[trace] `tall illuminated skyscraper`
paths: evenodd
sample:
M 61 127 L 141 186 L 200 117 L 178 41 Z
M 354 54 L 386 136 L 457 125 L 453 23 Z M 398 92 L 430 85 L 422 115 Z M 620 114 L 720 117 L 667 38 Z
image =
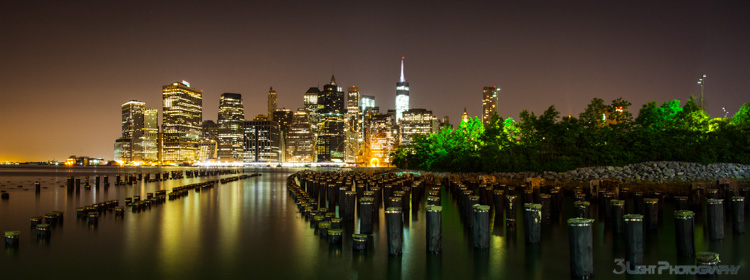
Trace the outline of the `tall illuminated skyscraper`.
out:
M 158 135 L 157 114 L 157 110 L 147 107 L 144 102 L 132 100 L 122 104 L 122 137 L 116 141 L 115 148 L 116 153 L 115 157 L 117 161 L 128 162 L 157 161 L 157 141 Z
M 312 128 L 313 135 L 317 135 L 318 111 L 318 98 L 320 94 L 320 91 L 318 87 L 310 87 L 304 95 L 304 107 L 308 114 L 309 122 Z
M 309 121 L 308 110 L 301 108 L 295 112 L 286 137 L 286 143 L 285 147 L 286 161 L 295 163 L 306 162 L 312 162 L 314 158 L 315 139 Z
M 342 88 L 337 85 L 334 77 L 332 76 L 330 84 L 324 85 L 324 90 L 318 95 L 318 110 L 320 126 L 320 130 L 318 134 L 316 149 L 317 159 L 318 162 L 340 162 L 344 161 L 345 145 L 345 132 L 344 113 L 346 112 L 345 103 L 345 96 Z
M 163 112 L 161 160 L 167 162 L 192 162 L 198 160 L 198 146 L 202 132 L 201 126 L 202 120 L 202 90 L 195 89 L 186 81 L 172 83 L 172 84 L 162 86 L 163 102 Z
M 360 94 L 358 86 L 352 86 L 347 88 L 347 110 L 345 117 L 347 124 L 345 128 L 346 141 L 345 158 L 345 162 L 357 162 L 360 155 L 360 147 L 363 143 L 362 138 L 361 120 L 360 111 Z
M 274 91 L 272 87 L 271 87 L 268 93 L 268 115 L 267 115 L 269 120 L 274 121 L 273 114 L 276 111 L 277 107 L 277 95 L 276 91 Z
M 371 108 L 375 107 L 375 97 L 373 96 L 366 95 L 362 95 L 360 101 L 360 111 L 363 113 L 367 111 L 367 108 Z
M 396 106 L 396 122 L 398 122 L 402 117 L 404 111 L 409 110 L 409 83 L 406 81 L 404 73 L 404 57 L 402 57 L 401 64 L 401 73 L 399 81 L 396 85 L 396 98 L 395 102 Z
M 500 89 L 494 86 L 487 86 L 483 88 L 483 99 L 482 103 L 483 105 L 483 109 L 482 118 L 483 124 L 489 124 L 492 114 L 497 113 L 498 94 Z
M 138 137 L 140 159 L 142 161 L 147 161 L 154 162 L 158 161 L 158 136 L 159 132 L 158 123 L 158 110 L 146 107 L 145 107 L 143 112 L 144 112 L 142 133 Z
M 245 122 L 244 109 L 241 94 L 235 93 L 224 93 L 221 95 L 218 116 L 218 131 L 219 135 L 218 148 L 218 160 L 223 161 L 232 162 L 243 161 L 244 145 L 244 120 Z

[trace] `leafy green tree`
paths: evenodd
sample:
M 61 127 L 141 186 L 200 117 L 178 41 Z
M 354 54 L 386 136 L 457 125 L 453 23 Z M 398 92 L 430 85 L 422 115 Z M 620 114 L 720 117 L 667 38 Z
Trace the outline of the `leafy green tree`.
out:
M 731 124 L 734 125 L 746 125 L 750 124 L 750 103 L 745 103 L 739 108 L 738 112 L 733 115 L 731 120 Z

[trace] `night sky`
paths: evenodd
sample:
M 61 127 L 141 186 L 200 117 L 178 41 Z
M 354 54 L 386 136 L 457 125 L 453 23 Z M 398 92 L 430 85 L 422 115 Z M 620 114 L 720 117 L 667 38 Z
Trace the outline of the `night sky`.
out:
M 631 110 L 635 115 L 644 102 L 687 98 L 700 92 L 696 80 L 703 74 L 708 74 L 705 99 L 708 113 L 714 117 L 723 116 L 722 106 L 733 115 L 750 97 L 750 12 L 737 1 L 505 1 L 398 1 L 264 1 L 257 3 L 231 3 L 215 1 L 142 1 L 3 1 L 0 5 L 0 81 L 2 85 L 0 108 L 0 161 L 30 161 L 63 160 L 72 154 L 113 159 L 113 141 L 121 135 L 121 104 L 133 98 L 161 111 L 161 86 L 184 79 L 203 91 L 204 119 L 216 120 L 220 93 L 234 92 L 243 94 L 247 120 L 266 112 L 266 94 L 271 85 L 278 92 L 279 107 L 302 108 L 303 94 L 309 87 L 327 84 L 333 72 L 340 86 L 359 85 L 362 95 L 374 95 L 382 112 L 393 108 L 401 56 L 406 56 L 406 78 L 411 86 L 411 108 L 430 108 L 439 118 L 448 115 L 455 125 L 465 106 L 471 116 L 480 115 L 482 86 L 502 87 L 499 104 L 500 116 L 516 118 L 523 108 L 539 113 L 552 104 L 564 115 L 580 113 L 594 96 L 609 101 L 621 97 L 633 103 Z

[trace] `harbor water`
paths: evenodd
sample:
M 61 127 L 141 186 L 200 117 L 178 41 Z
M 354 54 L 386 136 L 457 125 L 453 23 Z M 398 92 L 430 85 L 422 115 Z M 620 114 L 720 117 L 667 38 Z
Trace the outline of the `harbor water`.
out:
M 145 182 L 141 180 L 131 185 L 115 185 L 115 175 L 197 170 L 193 167 L 90 167 L 14 166 L 0 168 L 0 189 L 10 196 L 0 201 L 0 232 L 21 230 L 18 246 L 4 248 L 0 258 L 0 278 L 5 279 L 57 279 L 61 277 L 83 279 L 458 279 L 567 279 L 571 276 L 568 219 L 576 216 L 572 196 L 565 196 L 561 215 L 542 225 L 539 243 L 525 243 L 522 209 L 516 212 L 517 226 L 509 227 L 490 210 L 489 249 L 475 248 L 472 231 L 462 223 L 457 204 L 445 189 L 439 194 L 442 207 L 442 251 L 438 254 L 427 253 L 425 196 L 419 206 L 404 212 L 402 255 L 389 256 L 384 211 L 381 204 L 365 251 L 353 250 L 352 235 L 360 229 L 356 223 L 345 223 L 341 246 L 332 246 L 326 238 L 321 238 L 302 215 L 287 190 L 287 177 L 300 170 L 281 168 L 245 168 L 245 174 L 260 172 L 260 176 L 215 185 L 212 189 L 197 191 L 190 190 L 189 195 L 137 212 L 126 209 L 123 218 L 111 213 L 103 213 L 95 225 L 76 217 L 76 208 L 111 200 L 119 200 L 119 206 L 124 206 L 125 197 L 141 196 L 190 184 L 239 176 L 235 174 Z M 625 258 L 624 237 L 599 218 L 596 204 L 592 203 L 588 212 L 595 220 L 592 226 L 594 273 L 596 279 L 698 279 L 694 276 L 664 274 L 640 276 L 612 273 L 621 268 L 614 260 Z M 747 234 L 733 233 L 730 215 L 724 215 L 724 239 L 709 241 L 705 207 L 695 213 L 694 232 L 695 252 L 711 251 L 719 254 L 722 265 L 740 265 L 739 275 L 721 275 L 720 279 L 749 279 L 750 269 L 747 265 L 750 244 Z M 657 229 L 644 231 L 644 265 L 668 262 L 672 265 L 694 265 L 695 258 L 677 256 L 673 215 L 675 202 L 664 203 Z M 30 217 L 63 210 L 63 222 L 51 227 L 50 238 L 38 238 L 35 229 L 30 226 Z M 90 177 L 91 189 L 81 186 L 80 191 L 69 192 L 66 187 L 67 176 Z M 110 187 L 94 187 L 93 182 L 96 175 L 109 177 Z M 634 205 L 627 200 L 625 207 L 627 213 L 632 213 Z M 40 192 L 35 191 L 35 182 L 40 182 Z

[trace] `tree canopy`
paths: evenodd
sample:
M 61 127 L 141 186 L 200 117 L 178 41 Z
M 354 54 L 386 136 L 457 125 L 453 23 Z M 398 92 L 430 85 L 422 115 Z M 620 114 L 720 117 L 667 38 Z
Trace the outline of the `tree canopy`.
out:
M 479 118 L 475 117 L 461 123 L 454 129 L 445 126 L 437 133 L 417 138 L 409 145 L 401 146 L 391 155 L 395 164 L 400 167 L 437 171 L 565 171 L 585 166 L 606 165 L 624 165 L 638 162 L 671 160 L 706 163 L 723 162 L 750 163 L 750 105 L 745 103 L 732 118 L 711 118 L 697 103 L 692 95 L 682 107 L 680 100 L 665 101 L 660 106 L 656 101 L 642 105 L 635 120 L 629 110 L 631 103 L 619 97 L 608 104 L 596 97 L 577 118 L 570 116 L 562 117 L 553 105 L 539 115 L 525 110 L 520 113 L 517 121 L 512 118 L 503 119 L 495 113 L 484 126 Z

